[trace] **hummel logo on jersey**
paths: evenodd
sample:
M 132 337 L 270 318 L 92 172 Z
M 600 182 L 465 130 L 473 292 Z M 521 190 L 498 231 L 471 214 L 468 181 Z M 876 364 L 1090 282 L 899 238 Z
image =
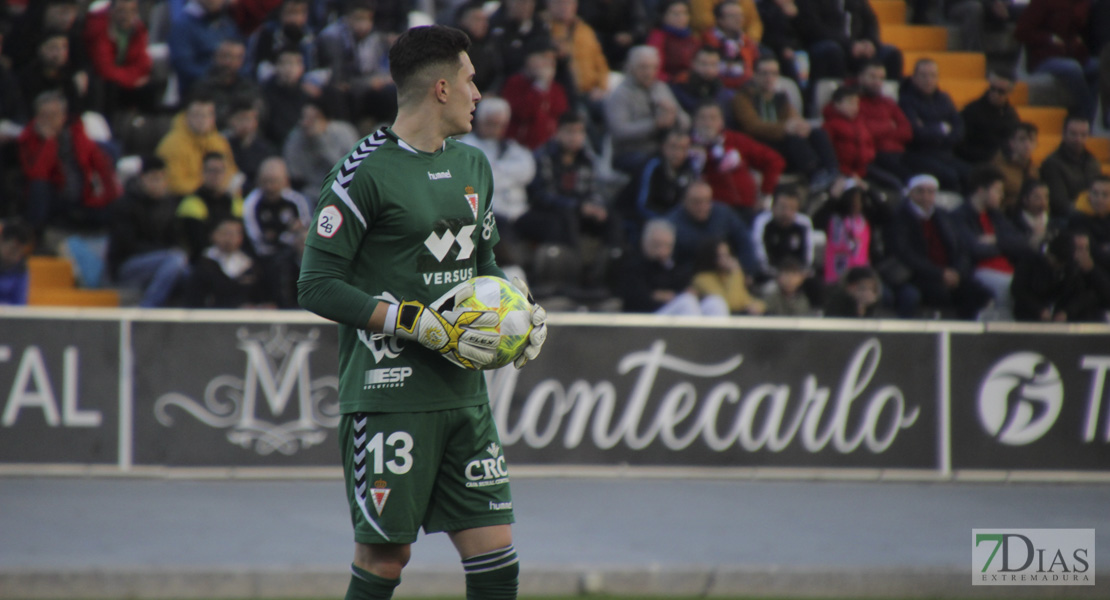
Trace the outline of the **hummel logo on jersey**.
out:
M 425 245 L 441 263 L 447 256 L 453 246 L 457 242 L 460 249 L 456 259 L 461 261 L 469 259 L 475 247 L 471 236 L 477 225 L 466 225 L 461 228 L 457 236 L 449 230 L 445 231 L 442 237 L 438 235 L 433 231 L 425 241 Z
M 450 170 L 445 171 L 433 173 L 434 172 L 427 172 L 429 180 L 451 179 L 452 177 Z
M 354 174 L 361 162 L 386 140 L 387 136 L 383 130 L 379 130 L 371 136 L 364 138 L 360 144 L 354 149 L 341 166 L 339 171 L 336 176 L 336 180 L 342 187 L 347 187 L 353 178 Z

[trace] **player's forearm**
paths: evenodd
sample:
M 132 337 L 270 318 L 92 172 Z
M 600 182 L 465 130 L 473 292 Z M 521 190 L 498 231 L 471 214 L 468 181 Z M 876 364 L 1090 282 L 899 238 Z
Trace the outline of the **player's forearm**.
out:
M 349 326 L 379 331 L 384 320 L 386 306 L 344 280 L 345 263 L 341 257 L 322 252 L 306 249 L 298 284 L 298 301 L 302 307 L 323 317 Z

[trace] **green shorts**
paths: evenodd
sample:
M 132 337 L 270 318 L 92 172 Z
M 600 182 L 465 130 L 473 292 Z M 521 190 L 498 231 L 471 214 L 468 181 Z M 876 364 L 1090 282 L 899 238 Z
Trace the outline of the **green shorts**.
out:
M 338 428 L 347 493 L 357 543 L 413 543 L 421 526 L 426 533 L 460 530 L 514 522 L 508 471 L 495 424 L 488 403 L 478 406 L 438 411 L 406 413 L 356 413 L 343 415 Z

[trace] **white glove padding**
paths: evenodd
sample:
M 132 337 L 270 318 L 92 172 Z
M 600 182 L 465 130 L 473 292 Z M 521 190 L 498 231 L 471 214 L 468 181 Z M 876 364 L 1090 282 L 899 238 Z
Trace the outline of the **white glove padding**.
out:
M 455 364 L 466 369 L 478 370 L 493 361 L 501 337 L 496 333 L 474 329 L 480 327 L 497 327 L 499 320 L 498 313 L 491 311 L 478 311 L 455 307 L 475 293 L 472 285 L 463 282 L 429 306 L 417 301 L 404 301 L 398 306 L 395 324 L 386 323 L 386 332 L 393 330 L 395 335 L 403 339 L 415 340 L 425 347 L 438 352 Z
M 527 299 L 533 307 L 531 317 L 533 328 L 529 335 L 528 343 L 521 355 L 514 360 L 514 366 L 518 369 L 522 368 L 527 362 L 536 358 L 540 352 L 547 336 L 546 321 L 547 314 L 545 309 L 536 304 L 526 283 L 518 277 L 514 277 L 512 283 Z

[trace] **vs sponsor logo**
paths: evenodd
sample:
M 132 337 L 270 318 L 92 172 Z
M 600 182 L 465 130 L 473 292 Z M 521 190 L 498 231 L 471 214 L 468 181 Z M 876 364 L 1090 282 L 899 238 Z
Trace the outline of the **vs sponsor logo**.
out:
M 308 359 L 318 346 L 319 330 L 314 328 L 306 334 L 289 331 L 285 325 L 274 325 L 269 331 L 251 332 L 245 327 L 238 329 L 238 347 L 245 355 L 244 373 L 242 377 L 231 374 L 218 375 L 208 382 L 202 402 L 178 392 L 165 393 L 155 401 L 154 409 L 157 420 L 167 428 L 175 426 L 174 414 L 182 411 L 207 426 L 225 430 L 228 441 L 262 455 L 278 453 L 289 455 L 323 442 L 327 436 L 327 430 L 337 427 L 339 419 L 338 382 L 337 376 L 312 377 Z
M 972 548 L 972 585 L 1095 585 L 1095 529 L 973 529 Z

